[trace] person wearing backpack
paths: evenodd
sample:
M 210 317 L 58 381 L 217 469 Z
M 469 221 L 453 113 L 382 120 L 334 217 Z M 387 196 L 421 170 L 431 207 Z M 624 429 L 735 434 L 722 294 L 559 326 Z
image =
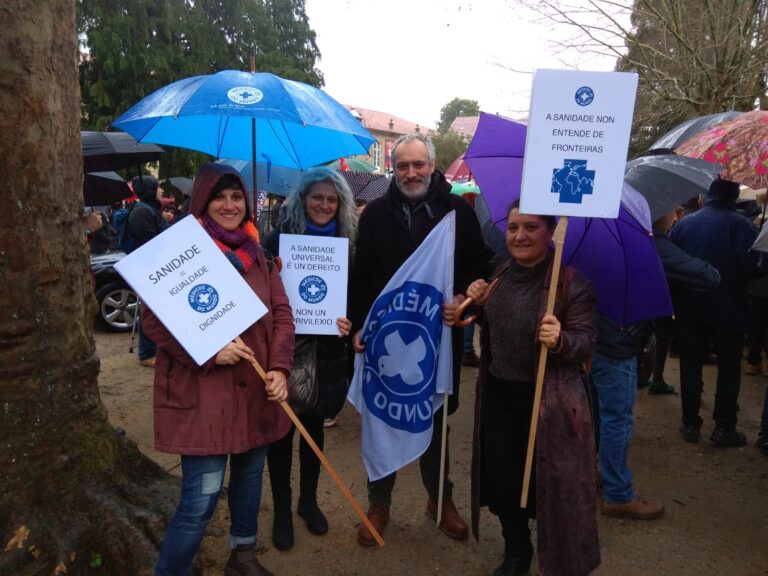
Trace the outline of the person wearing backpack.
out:
M 131 208 L 123 224 L 124 230 L 121 230 L 120 243 L 121 248 L 128 253 L 138 248 L 149 241 L 169 227 L 161 212 L 162 189 L 158 185 L 158 181 L 153 176 L 139 175 L 133 179 L 132 184 L 134 192 L 140 201 Z M 140 365 L 147 367 L 155 367 L 156 344 L 146 335 L 139 320 L 138 325 L 139 343 L 138 356 Z

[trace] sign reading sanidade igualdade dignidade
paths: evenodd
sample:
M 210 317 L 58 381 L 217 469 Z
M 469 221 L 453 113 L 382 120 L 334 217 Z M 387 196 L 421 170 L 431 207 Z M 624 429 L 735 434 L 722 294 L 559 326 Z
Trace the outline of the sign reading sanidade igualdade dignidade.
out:
M 115 267 L 139 295 L 143 304 L 149 307 L 197 363 L 200 366 L 265 314 L 267 309 L 242 277 L 195 219 L 188 216 L 118 262 Z

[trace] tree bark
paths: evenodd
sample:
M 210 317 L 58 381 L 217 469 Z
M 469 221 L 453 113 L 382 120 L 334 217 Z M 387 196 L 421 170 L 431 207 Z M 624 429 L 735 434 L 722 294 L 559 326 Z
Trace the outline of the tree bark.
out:
M 164 526 L 178 496 L 178 483 L 124 439 L 110 426 L 96 386 L 99 367 L 92 332 L 95 302 L 90 281 L 85 230 L 82 224 L 82 161 L 79 134 L 80 96 L 76 63 L 75 0 L 4 0 L 0 9 L 3 25 L 0 29 L 0 157 L 2 161 L 0 189 L 0 447 L 0 574 L 151 574 Z

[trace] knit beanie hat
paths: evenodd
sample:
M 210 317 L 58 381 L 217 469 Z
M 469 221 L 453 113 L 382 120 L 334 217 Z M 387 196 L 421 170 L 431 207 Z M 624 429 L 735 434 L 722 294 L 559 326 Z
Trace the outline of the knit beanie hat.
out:
M 711 183 L 708 192 L 708 196 L 726 199 L 735 200 L 739 197 L 740 189 L 739 184 L 735 182 L 718 178 Z

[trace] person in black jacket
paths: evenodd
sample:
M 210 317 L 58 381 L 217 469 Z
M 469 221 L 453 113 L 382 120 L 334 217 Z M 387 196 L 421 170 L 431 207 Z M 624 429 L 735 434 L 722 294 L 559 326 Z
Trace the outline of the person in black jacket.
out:
M 132 208 L 124 225 L 128 227 L 128 232 L 134 240 L 134 249 L 138 248 L 152 239 L 166 229 L 169 225 L 162 216 L 161 207 L 162 189 L 158 187 L 158 182 L 154 177 L 143 175 L 133 178 L 132 184 L 134 193 L 139 197 L 140 202 Z M 157 348 L 155 343 L 144 332 L 137 317 L 139 339 L 138 356 L 140 365 L 147 367 L 154 367 Z
M 352 194 L 346 181 L 338 172 L 321 166 L 305 172 L 295 192 L 283 203 L 284 216 L 276 228 L 263 240 L 264 249 L 279 257 L 280 234 L 288 234 L 345 238 L 349 240 L 352 258 L 357 227 Z M 299 419 L 321 451 L 324 446 L 324 419 L 335 417 L 343 405 L 349 385 L 346 350 L 352 323 L 344 317 L 335 319 L 339 335 L 322 335 L 296 334 L 296 345 L 312 345 L 316 356 L 318 397 L 316 405 L 299 415 Z M 279 550 L 288 550 L 294 546 L 291 475 L 295 426 L 283 439 L 271 444 L 267 457 L 274 505 L 273 544 Z M 305 519 L 309 532 L 315 535 L 324 535 L 328 530 L 328 523 L 316 500 L 321 463 L 303 437 L 299 441 L 300 489 L 297 510 L 298 515 Z M 294 350 L 294 370 L 300 367 Z
M 668 234 L 677 220 L 677 208 L 653 222 L 653 235 L 656 249 L 666 276 L 674 302 L 679 297 L 682 290 L 705 291 L 717 288 L 720 283 L 720 275 L 717 269 L 706 261 L 693 257 L 676 245 L 668 238 Z M 649 394 L 675 394 L 675 387 L 664 381 L 663 374 L 670 340 L 673 328 L 673 317 L 661 317 L 654 320 L 654 330 L 656 338 L 656 345 L 652 377 L 648 390 Z
M 353 342 L 356 351 L 361 353 L 360 331 L 367 315 L 377 297 L 390 279 L 444 216 L 452 211 L 456 212 L 456 229 L 454 265 L 454 301 L 444 305 L 443 317 L 450 325 L 455 310 L 464 299 L 463 293 L 473 280 L 486 277 L 491 273 L 492 252 L 484 243 L 478 221 L 471 206 L 460 197 L 452 194 L 450 185 L 442 174 L 435 171 L 435 148 L 430 138 L 420 133 L 399 137 L 393 146 L 391 157 L 394 174 L 386 194 L 368 204 L 359 221 L 356 255 L 351 277 L 350 294 L 351 318 L 355 335 Z M 434 415 L 432 442 L 420 459 L 422 481 L 428 494 L 427 513 L 435 519 L 439 491 L 440 433 L 444 409 L 440 408 Z M 396 478 L 394 474 L 368 484 L 369 520 L 381 534 L 389 521 L 389 509 Z M 457 511 L 452 500 L 452 484 L 449 478 L 448 463 L 451 459 L 446 456 L 443 503 L 440 529 L 450 537 L 457 539 L 467 539 L 468 527 Z M 453 394 L 448 401 L 448 414 L 454 412 L 458 406 L 458 391 L 463 342 L 463 328 L 453 328 L 452 333 L 453 367 Z M 361 523 L 357 538 L 361 545 L 370 546 L 376 543 L 366 525 Z
M 739 185 L 735 182 L 719 179 L 711 183 L 704 208 L 682 219 L 670 232 L 670 239 L 679 247 L 690 254 L 708 262 L 719 270 L 722 282 L 716 289 L 705 292 L 686 290 L 676 304 L 676 312 L 679 323 L 678 341 L 679 347 L 682 411 L 681 435 L 686 442 L 698 443 L 703 420 L 699 415 L 701 394 L 702 368 L 706 353 L 706 344 L 710 338 L 714 343 L 717 355 L 717 381 L 714 411 L 715 427 L 710 437 L 711 443 L 721 447 L 738 447 L 746 445 L 746 436 L 737 430 L 737 407 L 741 375 L 741 361 L 747 324 L 747 291 L 750 278 L 759 275 L 758 256 L 751 248 L 758 234 L 757 228 L 746 218 L 736 212 L 735 202 L 739 194 Z

